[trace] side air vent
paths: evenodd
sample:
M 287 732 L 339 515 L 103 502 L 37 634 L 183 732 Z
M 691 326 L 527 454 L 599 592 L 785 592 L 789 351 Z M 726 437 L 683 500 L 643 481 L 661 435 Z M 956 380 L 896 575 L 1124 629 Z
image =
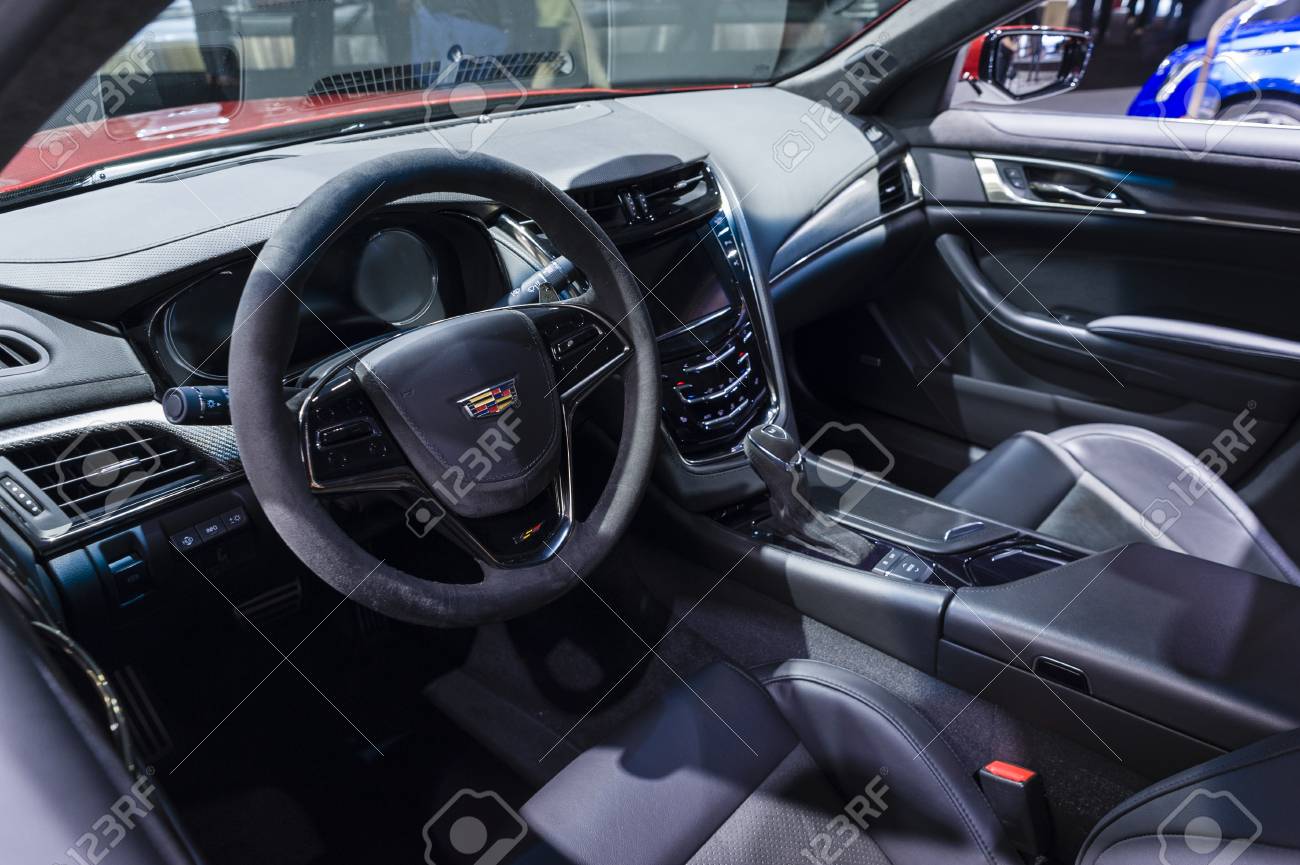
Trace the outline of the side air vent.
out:
M 922 189 L 915 165 L 909 153 L 879 170 L 878 178 L 878 192 L 881 215 L 887 215 L 920 200 Z
M 610 235 L 612 239 L 620 242 L 641 239 L 713 214 L 720 208 L 721 200 L 716 180 L 703 163 L 694 163 L 670 171 L 658 173 L 628 184 L 615 184 L 571 190 L 571 194 Z
M 883 215 L 896 210 L 908 203 L 908 192 L 906 174 L 903 163 L 899 161 L 881 170 L 879 176 L 878 188 L 880 210 Z
M 36 371 L 48 364 L 49 356 L 45 349 L 36 342 L 21 334 L 12 331 L 0 330 L 0 376 L 4 376 Z
M 2 453 L 23 474 L 30 485 L 38 489 L 76 523 L 94 520 L 176 488 L 202 479 L 214 473 L 215 467 L 190 446 L 170 433 L 154 428 L 139 431 L 125 427 L 110 427 L 73 436 L 28 443 Z

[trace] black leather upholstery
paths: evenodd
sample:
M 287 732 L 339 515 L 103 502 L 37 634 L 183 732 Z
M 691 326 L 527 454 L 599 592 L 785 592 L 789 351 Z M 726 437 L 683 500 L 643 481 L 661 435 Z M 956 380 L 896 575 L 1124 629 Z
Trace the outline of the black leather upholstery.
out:
M 979 789 L 929 723 L 883 688 L 853 673 L 818 661 L 790 661 L 747 674 L 727 665 L 712 665 L 670 694 L 655 712 L 638 720 L 612 742 L 581 754 L 526 805 L 522 813 L 532 832 L 550 846 L 532 850 L 525 861 L 556 861 L 596 865 L 680 865 L 687 862 L 798 862 L 812 835 L 829 831 L 843 863 L 876 861 L 993 865 L 1018 863 Z M 838 817 L 844 828 L 848 807 L 862 807 L 869 830 L 849 844 L 847 833 L 825 828 Z M 790 810 L 800 811 L 800 819 L 789 819 Z
M 1300 571 L 1237 494 L 1191 454 L 1161 436 L 1136 427 L 1106 424 L 1089 424 L 1061 429 L 1048 435 L 1025 431 L 1003 442 L 953 480 L 936 498 L 957 507 L 1098 551 L 1141 540 L 1292 584 L 1300 584 Z
M 1209 863 L 1220 865 L 1269 865 L 1300 862 L 1300 765 L 1300 729 L 1273 736 L 1205 763 L 1149 787 L 1117 806 L 1094 828 L 1079 859 L 1079 865 L 1115 865 Z
M 746 673 L 723 663 L 706 668 L 611 742 L 581 754 L 527 803 L 522 812 L 534 841 L 516 861 L 533 865 L 741 865 L 836 861 L 842 865 L 963 865 L 1021 865 L 981 791 L 928 721 L 883 688 L 855 673 L 820 662 L 795 659 Z M 1276 735 L 1153 785 L 1113 809 L 1091 832 L 1077 865 L 1271 865 L 1300 863 L 1300 823 L 1293 818 L 1300 798 L 1300 732 Z M 864 833 L 850 817 L 856 812 L 867 827 Z

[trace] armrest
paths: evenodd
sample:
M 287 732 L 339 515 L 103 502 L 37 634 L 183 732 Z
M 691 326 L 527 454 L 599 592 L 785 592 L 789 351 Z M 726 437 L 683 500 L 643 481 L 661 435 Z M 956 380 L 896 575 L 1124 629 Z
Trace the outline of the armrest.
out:
M 1119 315 L 1096 319 L 1087 325 L 1088 332 L 1122 341 L 1261 371 L 1300 378 L 1300 342 L 1219 326 L 1178 320 L 1143 316 Z
M 1025 580 L 990 589 L 960 588 L 945 612 L 943 639 L 1020 670 L 1031 670 L 1040 656 L 1078 669 L 1087 677 L 1082 691 L 1107 704 L 1224 749 L 1237 748 L 1271 734 L 1300 727 L 1300 653 L 1296 649 L 1295 625 L 1300 619 L 1300 588 L 1250 573 L 1145 544 L 1134 544 L 1083 559 Z

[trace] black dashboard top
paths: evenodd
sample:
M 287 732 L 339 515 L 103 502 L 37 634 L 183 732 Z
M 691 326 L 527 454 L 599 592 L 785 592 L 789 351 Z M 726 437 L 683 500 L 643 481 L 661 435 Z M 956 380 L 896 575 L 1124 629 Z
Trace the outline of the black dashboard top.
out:
M 124 340 L 112 335 L 120 324 L 138 337 L 185 288 L 250 257 L 301 200 L 340 171 L 381 154 L 436 143 L 421 126 L 283 147 L 258 156 L 112 184 L 0 214 L 0 298 L 13 315 L 50 313 L 55 330 L 49 368 L 23 378 L 22 393 L 42 392 L 18 412 L 0 405 L 0 425 L 151 396 L 150 380 Z M 499 121 L 490 135 L 476 132 L 483 151 L 532 168 L 563 189 L 583 189 L 637 178 L 706 159 L 746 221 L 762 283 L 804 251 L 861 221 L 860 208 L 838 206 L 876 167 L 885 151 L 858 120 L 846 118 L 802 135 L 818 156 L 793 165 L 780 157 L 779 145 L 820 110 L 813 102 L 773 87 L 624 97 L 525 111 Z M 59 389 L 87 367 L 85 353 L 72 350 L 86 332 L 114 343 L 99 350 L 112 360 L 113 388 L 64 389 L 55 399 L 43 392 L 48 384 Z M 403 202 L 431 214 L 448 208 L 475 215 L 488 212 L 489 203 L 433 193 Z M 348 290 L 351 298 L 339 312 L 360 337 L 383 317 L 359 315 L 355 288 L 326 273 L 333 290 Z M 462 268 L 455 256 L 440 258 L 435 248 L 435 267 L 442 273 Z M 802 226 L 824 223 L 829 213 L 838 224 L 820 229 L 804 243 Z M 193 355 L 207 337 L 193 332 L 179 336 Z M 15 393 L 16 380 L 0 379 L 0 396 Z M 444 137 L 472 132 L 466 127 L 439 130 Z M 421 235 L 434 248 L 433 233 Z

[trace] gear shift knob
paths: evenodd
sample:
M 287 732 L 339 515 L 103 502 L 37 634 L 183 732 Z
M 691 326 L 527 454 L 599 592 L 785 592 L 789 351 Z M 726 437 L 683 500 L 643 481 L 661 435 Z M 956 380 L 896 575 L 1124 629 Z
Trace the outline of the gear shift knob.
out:
M 748 430 L 743 448 L 751 465 L 767 488 L 771 506 L 770 528 L 789 540 L 849 565 L 860 565 L 872 551 L 871 541 L 838 525 L 815 510 L 811 503 L 801 447 L 790 433 L 776 424 L 767 424 Z
M 802 462 L 800 444 L 782 427 L 775 424 L 765 424 L 748 430 L 745 445 L 745 450 L 752 464 L 758 461 L 772 461 L 778 463 L 787 471 L 798 470 Z

